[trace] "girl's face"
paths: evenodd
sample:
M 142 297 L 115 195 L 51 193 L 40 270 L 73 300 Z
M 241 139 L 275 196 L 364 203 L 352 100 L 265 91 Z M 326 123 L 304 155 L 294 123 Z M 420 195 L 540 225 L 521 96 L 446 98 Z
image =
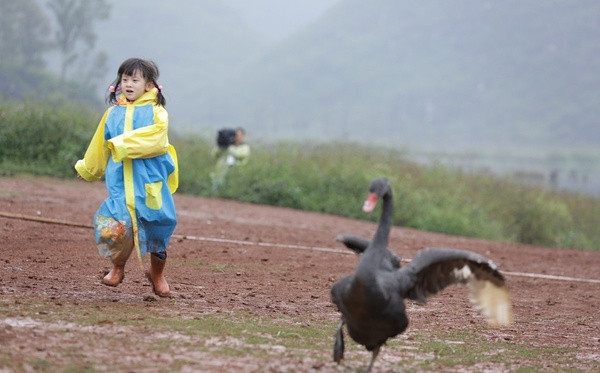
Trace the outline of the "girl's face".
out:
M 133 75 L 129 75 L 123 74 L 121 78 L 121 89 L 128 101 L 132 102 L 136 100 L 146 92 L 153 88 L 152 82 L 148 82 L 143 77 L 139 70 L 135 70 Z

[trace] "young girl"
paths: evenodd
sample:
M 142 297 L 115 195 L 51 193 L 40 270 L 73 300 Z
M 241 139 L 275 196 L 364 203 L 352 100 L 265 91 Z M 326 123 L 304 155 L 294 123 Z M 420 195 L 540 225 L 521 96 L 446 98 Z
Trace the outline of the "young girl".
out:
M 177 222 L 174 203 L 172 195 L 178 187 L 178 169 L 176 152 L 168 140 L 168 116 L 165 107 L 165 99 L 157 82 L 159 74 L 158 67 L 151 61 L 135 58 L 124 60 L 119 69 L 115 80 L 106 101 L 113 105 L 106 110 L 83 158 L 76 163 L 75 168 L 79 177 L 89 181 L 97 181 L 104 175 L 109 197 L 101 204 L 94 217 L 95 239 L 100 255 L 111 261 L 114 268 L 101 280 L 104 285 L 116 286 L 123 281 L 125 263 L 135 247 L 139 260 L 146 252 L 150 252 L 150 269 L 146 274 L 158 296 L 169 296 L 169 286 L 163 274 L 167 256 L 166 248 Z

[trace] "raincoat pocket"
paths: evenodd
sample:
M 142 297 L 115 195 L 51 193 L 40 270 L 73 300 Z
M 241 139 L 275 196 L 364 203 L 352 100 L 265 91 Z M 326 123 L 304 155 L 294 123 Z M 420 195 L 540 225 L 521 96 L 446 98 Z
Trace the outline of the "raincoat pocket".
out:
M 159 210 L 162 206 L 162 181 L 157 181 L 159 182 L 149 183 L 145 184 L 146 199 L 145 202 L 148 208 L 155 210 Z

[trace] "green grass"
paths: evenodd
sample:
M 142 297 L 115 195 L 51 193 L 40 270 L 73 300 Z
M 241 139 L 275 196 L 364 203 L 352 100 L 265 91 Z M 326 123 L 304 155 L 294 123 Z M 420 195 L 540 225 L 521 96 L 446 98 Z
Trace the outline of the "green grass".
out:
M 370 182 L 374 177 L 386 177 L 392 182 L 395 198 L 393 224 L 429 231 L 507 242 L 517 242 L 543 246 L 600 250 L 600 232 L 596 228 L 600 223 L 600 199 L 576 193 L 562 192 L 527 186 L 487 173 L 463 172 L 438 165 L 422 166 L 409 161 L 402 152 L 344 143 L 320 144 L 287 143 L 254 145 L 250 163 L 243 167 L 231 169 L 225 186 L 216 192 L 211 191 L 208 174 L 212 166 L 209 154 L 210 142 L 189 139 L 177 142 L 181 162 L 182 180 L 181 192 L 190 194 L 239 200 L 252 203 L 272 205 L 333 214 L 360 219 L 377 220 L 378 214 L 364 215 L 360 209 Z M 197 146 L 208 147 L 199 152 Z
M 395 198 L 394 224 L 428 231 L 507 242 L 517 242 L 544 246 L 600 250 L 600 199 L 578 193 L 562 192 L 527 186 L 484 172 L 464 172 L 439 165 L 422 166 L 408 160 L 403 151 L 341 142 L 318 144 L 294 142 L 253 143 L 250 163 L 229 171 L 225 186 L 217 191 L 212 190 L 209 176 L 214 164 L 211 154 L 213 141 L 197 135 L 171 135 L 171 141 L 178 150 L 180 169 L 180 193 L 239 200 L 252 203 L 278 206 L 333 214 L 358 219 L 377 220 L 377 214 L 366 215 L 360 210 L 370 181 L 375 177 L 386 177 L 392 182 Z M 0 105 L 0 176 L 27 174 L 74 178 L 73 163 L 82 157 L 95 129 L 98 115 L 70 106 L 32 105 L 24 103 Z M 593 162 L 593 156 L 588 156 L 585 162 Z
M 195 313 L 193 309 L 175 311 L 166 304 L 147 305 L 123 302 L 63 302 L 63 306 L 57 307 L 54 299 L 39 298 L 34 301 L 13 306 L 0 301 L 0 318 L 12 317 L 29 318 L 53 327 L 36 326 L 37 333 L 53 335 L 54 345 L 44 347 L 53 353 L 47 358 L 36 358 L 20 355 L 19 349 L 0 349 L 0 366 L 19 370 L 27 366 L 42 372 L 65 371 L 103 371 L 107 363 L 106 356 L 100 356 L 93 351 L 102 351 L 112 357 L 110 364 L 115 369 L 157 369 L 156 361 L 120 359 L 125 348 L 128 356 L 163 354 L 178 355 L 178 359 L 160 363 L 159 368 L 176 371 L 183 366 L 200 366 L 195 357 L 200 355 L 209 360 L 254 359 L 264 368 L 266 364 L 283 359 L 297 361 L 308 358 L 330 365 L 334 333 L 337 323 L 312 317 L 293 317 L 281 314 L 264 315 L 246 312 Z M 478 327 L 465 327 L 465 329 L 408 331 L 406 335 L 393 339 L 382 349 L 378 364 L 407 372 L 434 371 L 478 370 L 482 366 L 493 366 L 516 372 L 580 372 L 593 370 L 589 363 L 578 359 L 577 347 L 549 346 L 534 346 L 511 339 L 506 340 L 486 336 L 485 330 Z M 346 335 L 345 368 L 354 370 L 366 368 L 369 354 Z M 591 370 L 566 369 L 573 366 L 587 367 Z M 386 356 L 395 358 L 390 362 Z
M 525 364 L 525 370 L 527 364 L 532 364 L 538 372 L 541 367 L 533 362 L 547 361 L 560 366 L 574 362 L 574 357 L 577 347 L 543 347 L 527 346 L 523 344 L 517 344 L 506 341 L 489 340 L 475 328 L 437 333 L 433 336 L 429 334 L 419 334 L 414 337 L 420 344 L 419 350 L 432 356 L 419 364 L 420 368 L 432 371 L 452 370 L 462 366 L 473 366 L 490 363 L 502 364 L 512 370 Z

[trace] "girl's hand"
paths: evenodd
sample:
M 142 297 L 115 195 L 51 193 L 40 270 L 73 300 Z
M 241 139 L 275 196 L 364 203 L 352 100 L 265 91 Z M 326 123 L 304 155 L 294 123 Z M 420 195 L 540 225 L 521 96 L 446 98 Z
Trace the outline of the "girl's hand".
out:
M 78 179 L 84 180 L 83 178 L 76 169 L 75 167 L 76 163 L 74 162 L 71 163 L 71 164 L 76 175 Z
M 75 168 L 74 166 L 73 169 L 75 172 L 78 179 L 83 180 L 84 180 L 83 178 Z

